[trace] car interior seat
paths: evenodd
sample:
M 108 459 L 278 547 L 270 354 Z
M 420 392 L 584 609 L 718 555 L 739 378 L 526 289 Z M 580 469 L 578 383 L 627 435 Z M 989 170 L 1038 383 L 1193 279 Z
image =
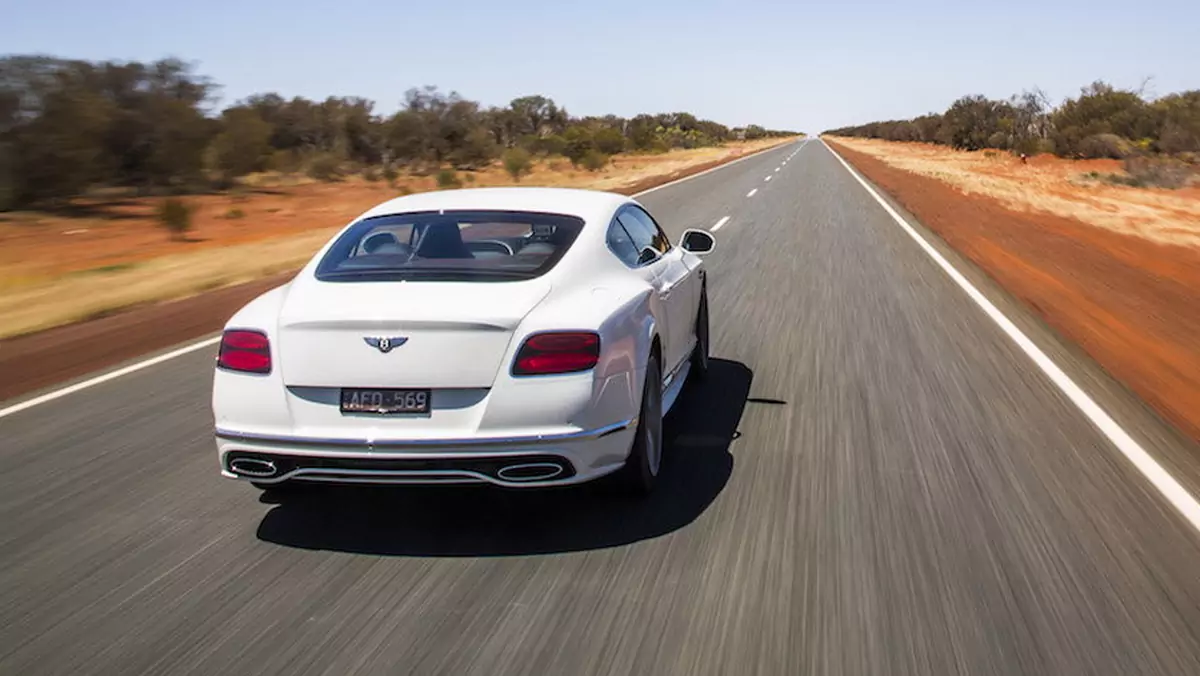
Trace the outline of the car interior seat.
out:
M 363 241 L 362 250 L 367 254 L 390 254 L 403 252 L 403 248 L 396 237 L 393 232 L 383 231 L 372 234 Z
M 472 253 L 463 242 L 461 233 L 456 223 L 429 225 L 424 231 L 416 252 L 419 257 L 437 259 L 448 259 L 473 258 Z

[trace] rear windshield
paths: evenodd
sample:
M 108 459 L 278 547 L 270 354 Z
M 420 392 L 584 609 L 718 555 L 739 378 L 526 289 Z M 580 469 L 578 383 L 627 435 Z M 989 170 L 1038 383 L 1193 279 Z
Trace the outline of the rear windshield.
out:
M 582 219 L 565 215 L 504 211 L 448 211 L 398 214 L 365 219 L 352 226 L 338 238 L 318 264 L 315 275 L 322 281 L 374 281 L 417 280 L 461 281 L 508 281 L 534 278 L 550 270 L 573 243 L 583 226 Z

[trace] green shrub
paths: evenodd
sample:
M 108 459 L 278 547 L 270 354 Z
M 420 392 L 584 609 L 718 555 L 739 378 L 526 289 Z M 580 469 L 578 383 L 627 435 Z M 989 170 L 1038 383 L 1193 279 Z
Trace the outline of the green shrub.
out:
M 18 190 L 18 181 L 14 171 L 16 163 L 5 143 L 0 143 L 0 212 L 12 210 L 17 206 Z
M 245 217 L 245 213 L 242 209 L 234 207 L 228 210 L 225 215 L 225 219 L 240 219 Z
M 580 163 L 586 170 L 594 172 L 602 169 L 609 163 L 609 157 L 603 153 L 597 150 L 589 150 L 582 158 Z
M 378 169 L 373 166 L 366 166 L 361 173 L 363 179 L 369 182 L 376 182 L 380 180 L 380 174 Z
M 455 168 L 463 170 L 469 170 L 478 169 L 486 166 L 496 158 L 499 148 L 490 132 L 486 129 L 480 127 L 469 132 L 448 155 L 448 159 Z
M 594 144 L 591 134 L 586 128 L 579 126 L 573 126 L 566 130 L 564 137 L 565 141 L 565 146 L 563 150 L 563 155 L 570 159 L 573 165 L 579 166 L 588 154 L 594 150 Z
M 525 134 L 516 140 L 516 146 L 524 149 L 532 153 L 537 152 L 541 152 L 542 139 L 536 134 Z
M 461 187 L 461 182 L 456 172 L 450 168 L 441 168 L 436 175 L 436 182 L 438 187 L 444 189 L 457 188 Z
M 297 152 L 289 150 L 275 150 L 270 156 L 267 162 L 267 167 L 286 175 L 295 174 L 300 170 L 302 163 L 300 156 Z
M 462 176 L 468 184 L 472 184 L 476 182 L 476 177 L 474 173 L 466 173 Z
M 536 147 L 539 152 L 549 155 L 563 155 L 567 145 L 567 141 L 563 136 L 557 135 L 549 135 L 539 140 Z
M 1094 134 L 1081 140 L 1078 147 L 1078 151 L 1083 158 L 1090 159 L 1125 159 L 1135 153 L 1135 146 L 1128 140 L 1114 134 Z
M 389 186 L 393 186 L 398 178 L 399 173 L 391 163 L 385 165 L 381 172 L 383 179 L 387 182 Z
M 596 132 L 593 137 L 593 142 L 596 149 L 602 153 L 609 155 L 617 154 L 621 152 L 625 149 L 625 137 L 619 130 L 612 128 L 604 128 Z
M 212 141 L 210 148 L 214 155 L 217 167 L 228 177 L 239 177 L 265 168 L 271 157 L 272 150 L 270 142 L 273 127 L 261 118 L 255 111 L 247 108 L 235 107 L 226 111 L 222 120 L 224 128 Z
M 1044 152 L 1041 147 L 1041 139 L 1034 137 L 1028 137 L 1017 140 L 1013 145 L 1012 152 L 1015 154 L 1024 154 L 1028 156 L 1034 156 L 1040 152 Z
M 528 151 L 520 147 L 516 147 L 508 150 L 504 153 L 503 162 L 505 169 L 515 182 L 519 182 L 522 176 L 529 174 L 532 169 L 532 159 Z
M 182 239 L 187 231 L 193 229 L 191 220 L 193 208 L 181 199 L 172 197 L 163 201 L 158 208 L 157 217 L 161 225 L 167 229 L 173 239 Z
M 326 153 L 318 155 L 311 160 L 307 172 L 309 177 L 321 181 L 335 181 L 341 179 L 341 160 L 335 155 Z
M 1195 180 L 1199 172 L 1195 168 L 1180 160 L 1167 157 L 1151 157 L 1140 156 L 1127 158 L 1122 164 L 1127 176 L 1123 177 L 1114 177 L 1115 181 L 1136 187 L 1155 187 L 1171 189 L 1183 188 Z
M 655 138 L 648 149 L 651 154 L 663 154 L 669 152 L 671 148 L 668 142 L 661 138 Z

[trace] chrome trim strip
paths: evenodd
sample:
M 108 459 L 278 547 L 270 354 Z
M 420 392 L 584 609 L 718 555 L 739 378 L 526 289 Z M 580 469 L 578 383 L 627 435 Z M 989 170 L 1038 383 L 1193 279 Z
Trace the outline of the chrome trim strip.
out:
M 455 439 L 444 439 L 386 440 L 300 437 L 246 433 L 220 428 L 215 428 L 215 436 L 225 440 L 255 443 L 272 443 L 291 446 L 349 447 L 370 450 L 384 448 L 431 447 L 444 447 L 538 444 L 595 439 L 628 428 L 636 419 L 631 419 L 592 429 L 565 433 L 522 436 Z
M 459 484 L 490 484 L 511 488 L 535 488 L 551 485 L 581 482 L 580 475 L 576 474 L 569 478 L 518 482 L 500 480 L 483 474 L 467 470 L 439 470 L 435 471 L 421 470 L 330 470 L 310 468 L 296 470 L 272 479 L 254 479 L 230 473 L 223 469 L 222 475 L 234 480 L 251 481 L 266 485 L 280 484 L 288 480 L 340 484 L 380 484 L 395 485 L 440 484 L 444 485 Z M 595 480 L 619 470 L 624 465 L 614 465 L 592 475 L 583 481 Z
M 257 480 L 250 477 L 234 476 L 238 479 L 253 480 L 263 484 L 274 485 L 290 480 L 330 483 L 369 483 L 398 485 L 403 484 L 467 484 L 488 483 L 504 487 L 512 487 L 533 485 L 547 480 L 542 479 L 522 481 L 502 480 L 469 470 L 372 470 L 301 468 L 268 480 Z

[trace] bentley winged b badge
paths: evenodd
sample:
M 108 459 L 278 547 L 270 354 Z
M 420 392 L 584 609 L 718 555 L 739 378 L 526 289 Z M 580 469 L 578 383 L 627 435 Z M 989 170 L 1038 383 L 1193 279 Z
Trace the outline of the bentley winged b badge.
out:
M 402 346 L 408 341 L 408 337 L 364 337 L 364 341 L 369 345 L 376 348 L 382 353 L 386 353 L 395 347 Z

